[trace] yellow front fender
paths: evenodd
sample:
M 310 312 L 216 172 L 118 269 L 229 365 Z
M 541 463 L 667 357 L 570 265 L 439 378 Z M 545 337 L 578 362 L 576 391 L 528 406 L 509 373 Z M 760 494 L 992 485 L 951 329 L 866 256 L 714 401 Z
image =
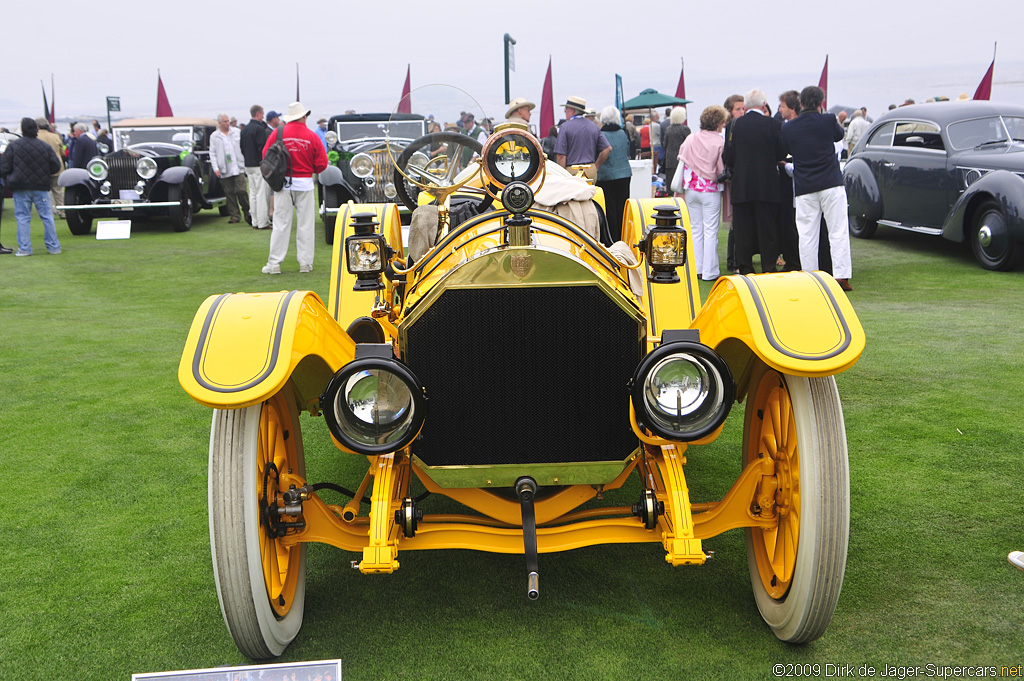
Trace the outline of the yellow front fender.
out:
M 192 324 L 179 366 L 178 379 L 185 391 L 199 403 L 214 408 L 239 408 L 257 404 L 279 392 L 290 379 L 296 391 L 300 409 L 318 411 L 318 397 L 334 373 L 354 356 L 355 344 L 328 312 L 320 298 L 311 291 L 283 291 L 274 293 L 224 294 L 208 298 L 199 309 Z
M 833 278 L 821 272 L 781 272 L 747 276 L 726 276 L 717 282 L 691 327 L 699 329 L 702 342 L 716 349 L 730 365 L 739 386 L 743 389 L 755 356 L 780 372 L 807 377 L 833 375 L 846 370 L 857 361 L 865 347 L 865 333 L 847 297 Z

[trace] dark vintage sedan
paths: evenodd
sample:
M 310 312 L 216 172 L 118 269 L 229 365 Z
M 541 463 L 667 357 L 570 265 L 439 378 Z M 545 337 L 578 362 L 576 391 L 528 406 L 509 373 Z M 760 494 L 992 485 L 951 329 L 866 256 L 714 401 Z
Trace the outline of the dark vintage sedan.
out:
M 1024 257 L 1024 107 L 985 101 L 931 102 L 898 108 L 878 118 L 853 150 L 843 172 L 848 196 L 851 234 L 861 238 L 871 238 L 879 225 L 909 230 L 970 244 L 980 266 L 992 270 L 1014 270 Z
M 216 128 L 216 120 L 203 118 L 164 117 L 122 120 L 113 125 L 114 151 L 91 159 L 87 168 L 70 168 L 60 175 L 60 183 L 65 189 L 65 211 L 69 229 L 75 236 L 91 233 L 93 219 L 98 217 L 131 218 L 140 215 L 169 217 L 174 231 L 186 231 L 191 227 L 193 214 L 225 202 L 224 193 L 217 178 L 212 172 L 209 157 L 210 136 Z
M 325 239 L 328 244 L 333 244 L 335 222 L 339 207 L 351 200 L 357 203 L 398 203 L 398 192 L 394 182 L 394 167 L 392 156 L 397 157 L 408 143 L 425 135 L 427 122 L 422 115 L 408 114 L 368 113 L 337 115 L 331 118 L 328 125 L 327 140 L 330 165 L 319 177 L 322 188 L 321 214 L 325 225 Z M 403 222 L 408 222 L 409 212 L 402 207 Z M 392 154 L 387 153 L 389 141 L 392 146 Z M 410 185 L 409 190 L 415 192 L 415 188 Z

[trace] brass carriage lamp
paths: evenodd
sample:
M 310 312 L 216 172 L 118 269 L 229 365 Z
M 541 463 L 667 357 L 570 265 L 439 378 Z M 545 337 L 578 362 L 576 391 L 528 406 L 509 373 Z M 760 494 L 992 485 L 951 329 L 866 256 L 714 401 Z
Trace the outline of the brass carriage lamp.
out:
M 676 268 L 686 264 L 686 232 L 679 226 L 680 212 L 675 206 L 669 205 L 655 206 L 656 213 L 650 217 L 656 222 L 638 246 L 643 252 L 651 268 L 648 278 L 652 283 L 678 283 L 680 279 L 676 272 Z
M 353 215 L 353 235 L 345 239 L 346 263 L 349 273 L 356 275 L 357 279 L 353 290 L 378 290 L 384 288 L 381 277 L 391 256 L 392 252 L 383 234 L 376 231 L 376 227 L 380 224 L 376 219 L 376 215 L 372 212 Z

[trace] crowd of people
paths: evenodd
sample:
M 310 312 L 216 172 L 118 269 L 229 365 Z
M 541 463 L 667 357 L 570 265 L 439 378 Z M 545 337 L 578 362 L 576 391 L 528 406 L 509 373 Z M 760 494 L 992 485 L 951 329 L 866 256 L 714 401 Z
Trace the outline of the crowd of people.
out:
M 823 269 L 833 274 L 844 290 L 852 290 L 846 198 L 838 159 L 851 151 L 871 124 L 865 109 L 835 115 L 821 111 L 823 91 L 811 85 L 799 93 L 793 90 L 780 94 L 774 117 L 764 92 L 756 88 L 703 110 L 695 134 L 688 125 L 684 106 L 666 108 L 664 118 L 654 111 L 641 122 L 608 105 L 599 113 L 587 108 L 586 99 L 570 95 L 563 106 L 565 117 L 541 139 L 545 153 L 563 167 L 592 166 L 594 183 L 604 191 L 608 230 L 601 236 L 608 246 L 621 239 L 623 213 L 633 175 L 629 160 L 648 158 L 674 194 L 686 199 L 698 276 L 711 282 L 721 276 L 718 248 L 719 223 L 730 225 L 725 262 L 729 273 L 754 273 L 754 256 L 760 254 L 760 271 Z M 224 188 L 230 224 L 244 221 L 257 229 L 271 229 L 270 251 L 263 273 L 280 274 L 294 222 L 299 272 L 312 272 L 313 263 L 316 175 L 327 167 L 326 119 L 320 118 L 312 129 L 306 124 L 311 111 L 295 101 L 284 115 L 255 104 L 244 127 L 227 114 L 219 114 L 210 147 L 211 168 Z M 3 157 L 2 176 L 14 195 L 18 234 L 17 256 L 32 254 L 28 228 L 31 206 L 35 206 L 45 226 L 44 241 L 49 253 L 60 253 L 52 207 L 63 203 L 57 177 L 65 167 L 86 167 L 89 160 L 112 145 L 97 121 L 71 124 L 68 137 L 54 133 L 45 119 L 23 119 L 23 138 L 12 143 Z M 280 133 L 292 160 L 292 174 L 281 191 L 272 192 L 260 172 L 260 161 Z M 457 122 L 443 127 L 484 141 L 494 128 L 491 120 L 476 121 L 472 113 L 463 112 Z M 535 104 L 519 97 L 509 103 L 505 121 L 528 126 Z M 430 119 L 429 132 L 439 132 L 443 126 Z
M 685 106 L 668 107 L 663 118 L 653 111 L 641 121 L 623 120 L 616 107 L 606 107 L 598 118 L 581 97 L 569 97 L 564 105 L 565 117 L 542 141 L 545 152 L 563 166 L 592 164 L 596 171 L 596 184 L 604 190 L 610 241 L 620 240 L 623 208 L 629 195 L 632 159 L 650 159 L 657 178 L 687 203 L 697 275 L 710 282 L 721 276 L 718 236 L 721 222 L 730 227 L 726 248 L 727 273 L 753 274 L 755 256 L 760 256 L 760 271 L 821 269 L 833 275 L 844 290 L 853 290 L 846 196 L 839 161 L 853 149 L 870 124 L 866 109 L 854 111 L 848 122 L 845 111 L 838 116 L 822 111 L 824 92 L 812 85 L 800 92 L 790 90 L 779 96 L 778 112 L 773 115 L 765 93 L 756 87 L 744 95 L 730 95 L 721 106 L 713 105 L 703 109 L 696 134 L 688 126 Z

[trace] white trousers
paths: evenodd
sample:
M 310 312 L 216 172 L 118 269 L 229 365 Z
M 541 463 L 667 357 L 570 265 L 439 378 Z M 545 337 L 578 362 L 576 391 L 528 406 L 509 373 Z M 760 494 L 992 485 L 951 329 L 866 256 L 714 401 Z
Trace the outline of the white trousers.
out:
M 813 271 L 818 269 L 818 255 L 820 223 L 823 214 L 826 222 L 833 266 L 833 276 L 837 279 L 849 279 L 852 275 L 852 267 L 848 223 L 848 207 L 845 186 L 838 186 L 824 190 L 796 196 L 795 203 L 796 220 L 799 237 L 799 251 L 803 271 Z
M 296 215 L 296 242 L 297 260 L 300 266 L 313 266 L 315 232 L 314 228 L 315 208 L 315 191 L 284 190 L 274 193 L 273 229 L 270 240 L 270 250 L 268 265 L 280 265 L 287 255 L 292 227 L 293 209 Z
M 705 280 L 713 280 L 718 278 L 720 271 L 718 252 L 718 233 L 721 214 L 721 192 L 700 192 L 688 189 L 685 193 L 685 200 L 690 218 L 692 242 L 697 276 Z
M 271 202 L 273 198 L 273 193 L 262 175 L 260 168 L 256 167 L 246 167 L 245 171 L 248 181 L 248 189 L 250 212 L 254 227 L 265 228 L 271 225 L 270 212 Z

